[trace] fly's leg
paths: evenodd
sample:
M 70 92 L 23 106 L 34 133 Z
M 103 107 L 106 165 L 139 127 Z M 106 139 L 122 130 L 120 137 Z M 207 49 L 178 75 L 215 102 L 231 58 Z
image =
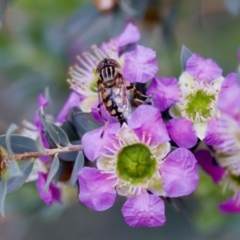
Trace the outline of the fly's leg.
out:
M 150 96 L 145 95 L 139 91 L 132 85 L 131 86 L 127 86 L 127 90 L 133 90 L 133 97 L 134 101 L 138 102 L 142 104 L 146 104 L 151 103 L 149 104 L 153 106 L 154 105 L 153 103 L 152 96 L 148 95 Z M 139 96 L 145 98 L 147 99 L 145 101 L 138 99 L 137 100 L 137 96 Z
M 108 124 L 107 119 L 103 117 L 103 115 L 101 111 L 101 107 L 103 104 L 104 103 L 100 102 L 97 107 L 98 108 L 98 112 L 102 119 L 103 119 L 104 123 L 104 128 L 100 136 L 102 138 L 106 129 L 106 128 Z

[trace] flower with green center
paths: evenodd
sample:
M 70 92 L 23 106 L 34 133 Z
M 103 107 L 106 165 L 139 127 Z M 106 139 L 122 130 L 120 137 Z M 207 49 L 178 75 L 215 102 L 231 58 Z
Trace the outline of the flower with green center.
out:
M 219 205 L 219 210 L 223 213 L 235 213 L 240 212 L 240 173 L 239 175 L 240 164 L 235 162 L 232 166 L 220 166 L 227 162 L 222 160 L 223 154 L 220 157 L 219 154 L 215 154 L 215 161 L 213 161 L 212 157 L 209 151 L 205 150 L 198 150 L 195 154 L 197 160 L 199 164 L 212 178 L 214 183 L 222 186 L 223 194 L 225 193 L 228 188 L 232 193 L 233 191 L 233 196 L 228 199 L 224 202 Z M 230 160 L 230 154 L 227 159 Z M 234 161 L 234 157 L 232 160 Z
M 84 167 L 78 174 L 78 178 L 80 186 L 80 192 L 79 197 L 81 202 L 98 211 L 106 210 L 112 206 L 115 200 L 117 194 L 128 198 L 122 209 L 122 212 L 126 222 L 131 226 L 148 226 L 152 227 L 164 225 L 165 219 L 163 197 L 177 197 L 187 195 L 193 192 L 197 185 L 198 181 L 198 174 L 196 165 L 196 161 L 192 153 L 184 148 L 180 148 L 172 152 L 169 141 L 169 137 L 158 109 L 151 106 L 142 105 L 135 110 L 128 121 L 128 126 L 124 123 L 120 128 L 118 123 L 109 124 L 102 138 L 101 135 L 103 128 L 97 129 L 84 135 L 82 139 L 82 143 L 85 155 L 91 161 L 96 161 L 97 168 Z
M 120 65 L 122 69 L 122 75 L 127 84 L 129 83 L 138 82 L 144 83 L 153 78 L 158 71 L 158 67 L 156 57 L 156 53 L 152 50 L 136 44 L 140 38 L 140 34 L 137 28 L 133 24 L 129 23 L 126 27 L 121 35 L 107 43 L 103 43 L 101 47 L 97 47 L 96 45 L 92 46 L 93 54 L 87 52 L 83 53 L 83 57 L 78 56 L 79 65 L 70 68 L 71 79 L 68 80 L 70 87 L 82 97 L 79 104 L 80 108 L 83 112 L 91 112 L 93 107 L 97 106 L 98 98 L 98 89 L 97 85 L 98 77 L 96 70 L 97 64 L 105 58 L 111 58 L 116 60 Z M 132 49 L 134 44 L 136 49 Z M 127 48 L 129 51 L 125 52 Z
M 239 104 L 240 88 L 238 81 L 238 77 L 236 73 L 229 73 L 226 77 L 219 95 L 218 107 L 221 111 L 221 116 L 216 121 L 213 127 L 212 132 L 205 140 L 212 148 L 214 152 L 215 161 L 217 164 L 212 165 L 212 158 L 209 152 L 201 150 L 196 153 L 198 161 L 204 170 L 213 178 L 215 183 L 219 183 L 223 185 L 223 190 L 229 189 L 233 192 L 233 196 L 219 206 L 220 210 L 224 213 L 231 213 L 240 212 L 240 106 Z
M 219 116 L 219 111 L 217 107 L 220 92 L 223 80 L 221 68 L 211 59 L 204 59 L 196 54 L 192 54 L 188 61 L 187 61 L 185 70 L 181 75 L 178 82 L 175 78 L 155 78 L 148 89 L 147 93 L 152 95 L 155 106 L 159 108 L 161 112 L 164 111 L 170 107 L 169 112 L 172 118 L 167 124 L 168 131 L 172 139 L 178 146 L 183 147 L 190 148 L 197 144 L 198 139 L 203 140 L 209 133 L 211 131 L 210 124 L 214 124 L 215 119 Z

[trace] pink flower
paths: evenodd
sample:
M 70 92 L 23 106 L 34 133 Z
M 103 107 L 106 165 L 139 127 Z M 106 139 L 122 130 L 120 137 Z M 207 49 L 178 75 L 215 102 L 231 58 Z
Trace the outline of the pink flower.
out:
M 219 205 L 219 210 L 223 213 L 235 213 L 240 212 L 240 192 L 239 177 L 239 173 L 234 172 L 234 168 L 236 168 L 235 171 L 240 168 L 239 167 L 239 163 L 238 165 L 234 164 L 232 164 L 230 168 L 228 167 L 219 166 L 219 161 L 222 161 L 219 158 L 215 159 L 218 163 L 214 163 L 213 159 L 209 151 L 205 150 L 200 150 L 195 153 L 195 156 L 199 164 L 203 169 L 205 171 L 211 176 L 214 183 L 217 184 L 221 184 L 223 187 L 223 193 L 225 193 L 226 189 L 230 189 L 233 193 L 233 196 L 224 202 L 220 204 Z M 230 156 L 226 156 L 226 157 L 230 160 Z
M 97 101 L 98 101 L 97 86 L 98 74 L 97 76 L 96 68 L 97 64 L 105 58 L 111 58 L 116 60 L 122 68 L 122 75 L 127 84 L 135 82 L 145 83 L 146 82 L 154 77 L 158 70 L 158 66 L 156 58 L 156 53 L 151 49 L 138 45 L 133 50 L 123 53 L 121 51 L 125 46 L 136 44 L 140 38 L 140 34 L 136 26 L 129 22 L 122 34 L 116 38 L 102 45 L 100 48 L 95 45 L 92 47 L 94 54 L 86 53 L 83 54 L 83 58 L 77 57 L 81 66 L 75 65 L 75 68 L 70 68 L 70 74 L 72 78 L 69 81 L 70 87 L 80 95 L 82 99 L 79 103 L 80 109 L 84 112 L 91 112 Z
M 39 192 L 40 196 L 41 199 L 48 205 L 53 205 L 51 204 L 55 201 L 61 203 L 61 192 L 59 188 L 52 183 L 51 182 L 48 191 L 45 191 L 44 187 L 46 182 L 47 176 L 48 175 L 41 172 L 38 172 L 37 188 Z
M 198 175 L 196 161 L 192 153 L 184 148 L 180 148 L 171 152 L 169 137 L 159 111 L 155 108 L 150 106 L 142 105 L 135 110 L 128 122 L 129 125 L 123 124 L 120 128 L 118 124 L 110 124 L 101 139 L 102 128 L 97 129 L 84 135 L 82 139 L 82 143 L 85 155 L 91 162 L 96 160 L 97 168 L 84 167 L 78 174 L 78 178 L 80 186 L 79 200 L 96 211 L 101 211 L 110 208 L 114 203 L 117 194 L 128 198 L 122 209 L 122 212 L 126 222 L 131 226 L 146 226 L 153 227 L 162 226 L 165 221 L 165 214 L 164 203 L 160 197 L 178 197 L 190 194 L 195 190 L 198 182 Z
M 201 141 L 208 136 L 211 132 L 210 124 L 212 126 L 215 120 L 219 115 L 219 111 L 217 105 L 223 80 L 221 68 L 211 59 L 205 59 L 196 54 L 193 54 L 187 61 L 185 70 L 181 75 L 178 82 L 175 78 L 155 78 L 148 89 L 147 93 L 152 95 L 155 106 L 159 108 L 160 111 L 164 111 L 170 107 L 169 112 L 172 118 L 167 124 L 168 131 L 171 137 L 176 144 L 181 147 L 190 148 L 197 144 L 198 137 Z

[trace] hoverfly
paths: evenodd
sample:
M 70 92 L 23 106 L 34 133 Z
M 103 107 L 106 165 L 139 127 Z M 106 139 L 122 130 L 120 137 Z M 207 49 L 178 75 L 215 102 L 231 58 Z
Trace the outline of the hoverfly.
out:
M 131 85 L 127 85 L 127 83 L 124 79 L 121 72 L 121 68 L 119 64 L 116 60 L 109 58 L 105 58 L 98 64 L 96 70 L 98 75 L 98 79 L 97 83 L 98 87 L 99 102 L 98 109 L 100 110 L 99 112 L 104 121 L 106 122 L 101 112 L 100 107 L 104 105 L 108 113 L 112 116 L 117 118 L 121 125 L 125 122 L 127 124 L 127 120 L 131 113 L 131 106 L 129 97 L 128 90 L 133 89 L 134 91 L 134 99 L 136 99 L 136 96 L 139 95 L 146 98 L 149 98 L 149 96 L 146 96 L 141 93 L 137 91 L 135 87 Z M 137 101 L 144 102 L 139 100 Z
M 115 117 L 119 120 L 120 124 L 123 124 L 131 114 L 131 107 L 127 91 L 127 87 L 125 82 L 121 73 L 121 68 L 119 64 L 115 59 L 105 58 L 98 64 L 96 70 L 98 74 L 98 79 L 97 83 L 98 87 L 99 103 L 99 109 L 103 104 L 107 111 L 111 116 Z M 101 113 L 100 111 L 100 115 L 104 118 Z

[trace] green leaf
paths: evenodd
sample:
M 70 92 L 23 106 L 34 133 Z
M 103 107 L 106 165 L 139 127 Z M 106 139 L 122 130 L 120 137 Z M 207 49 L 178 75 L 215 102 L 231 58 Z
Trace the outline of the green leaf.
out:
M 83 168 L 84 164 L 84 156 L 82 152 L 83 151 L 79 152 L 75 161 L 73 169 L 71 176 L 71 177 L 70 181 L 73 186 L 74 186 L 77 180 L 77 175 L 79 171 Z
M 27 179 L 31 173 L 33 168 L 34 162 L 32 161 L 28 161 L 27 163 L 23 165 L 20 169 L 22 173 L 22 176 L 17 177 L 13 177 L 8 180 L 7 183 L 7 195 L 15 191 L 24 184 Z
M 38 136 L 36 140 L 36 146 L 37 144 L 38 151 L 44 155 L 46 154 L 46 150 L 43 144 L 41 137 Z
M 49 135 L 53 141 L 58 147 L 62 146 L 66 146 L 70 145 L 70 143 L 68 137 L 62 128 L 54 124 L 53 122 L 46 120 L 43 111 L 42 107 L 39 111 L 39 115 L 41 122 L 42 123 L 44 127 L 44 131 L 46 131 Z
M 35 141 L 32 139 L 28 137 L 20 135 L 14 134 L 12 136 L 11 134 L 10 142 L 11 148 L 14 154 L 21 154 L 27 152 L 34 152 L 38 151 L 38 148 Z M 5 149 L 7 149 L 6 139 L 6 135 L 2 135 L 1 137 L 0 135 L 0 146 L 1 146 Z
M 185 71 L 188 59 L 192 56 L 193 53 L 185 46 L 183 45 L 182 47 L 180 61 L 181 59 L 181 62 L 182 70 Z
M 47 180 L 44 187 L 44 191 L 48 191 L 49 186 L 50 184 L 57 172 L 59 167 L 59 159 L 57 155 L 55 155 L 52 163 L 51 166 L 47 179 Z
M 71 121 L 67 120 L 65 121 L 64 121 L 61 127 L 64 130 L 68 137 L 71 142 L 74 141 L 78 140 L 81 138 L 78 135 L 76 128 L 74 126 Z
M 4 206 L 6 195 L 7 185 L 5 179 L 1 179 L 0 184 L 0 212 L 3 217 L 4 217 Z
M 86 132 L 87 132 L 91 131 L 100 127 L 100 123 L 97 122 L 94 118 L 91 113 L 85 113 L 80 111 L 79 109 L 73 108 L 71 113 L 72 117 L 73 124 L 77 130 L 78 130 L 82 137 Z
M 60 145 L 64 147 L 65 146 L 71 145 L 70 144 L 70 142 L 67 135 L 62 128 L 49 121 L 50 126 L 57 132 L 59 139 L 59 141 Z
M 12 155 L 14 154 L 12 150 L 10 141 L 11 135 L 14 131 L 18 128 L 17 125 L 13 124 L 11 124 L 8 129 L 6 133 L 6 146 L 9 154 Z
M 22 173 L 16 160 L 15 161 L 14 159 L 10 161 L 9 170 L 10 179 L 12 177 L 19 177 L 23 175 L 23 173 Z

